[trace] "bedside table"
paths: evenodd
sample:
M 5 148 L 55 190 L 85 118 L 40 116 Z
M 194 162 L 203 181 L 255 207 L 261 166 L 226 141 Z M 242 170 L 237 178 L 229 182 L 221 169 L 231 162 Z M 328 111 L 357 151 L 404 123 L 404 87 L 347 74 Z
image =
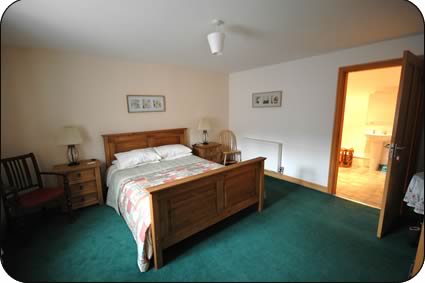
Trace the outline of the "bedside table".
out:
M 69 166 L 66 164 L 56 165 L 52 168 L 55 172 L 66 173 L 68 174 L 69 184 L 71 194 L 72 210 L 96 204 L 103 204 L 103 196 L 100 171 L 100 161 L 96 160 L 95 161 L 89 160 L 82 160 L 79 165 L 73 166 Z
M 206 159 L 217 163 L 221 163 L 221 144 L 214 142 L 210 142 L 207 144 L 203 144 L 201 143 L 192 145 L 193 151 L 194 154 L 204 159 Z

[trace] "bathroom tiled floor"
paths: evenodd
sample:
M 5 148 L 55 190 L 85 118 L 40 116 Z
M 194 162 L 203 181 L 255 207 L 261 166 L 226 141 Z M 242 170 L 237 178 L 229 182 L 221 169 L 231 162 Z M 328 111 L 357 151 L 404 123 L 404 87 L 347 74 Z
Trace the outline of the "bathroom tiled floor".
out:
M 363 167 L 344 168 L 340 166 L 339 170 L 336 193 L 337 196 L 362 203 L 377 208 L 381 208 L 381 204 L 383 193 L 386 174 L 385 172 L 375 171 L 370 171 L 369 168 Z

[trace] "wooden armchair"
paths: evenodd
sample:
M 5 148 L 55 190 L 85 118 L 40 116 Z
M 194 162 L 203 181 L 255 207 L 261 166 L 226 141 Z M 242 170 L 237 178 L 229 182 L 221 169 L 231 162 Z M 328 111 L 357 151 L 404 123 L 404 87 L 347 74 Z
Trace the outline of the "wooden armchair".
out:
M 219 133 L 219 140 L 222 146 L 223 161 L 223 165 L 233 164 L 241 161 L 241 151 L 237 149 L 237 144 L 236 137 L 232 131 L 228 130 L 224 130 Z
M 5 211 L 8 216 L 22 216 L 25 212 L 32 211 L 39 208 L 43 208 L 48 204 L 52 202 L 63 200 L 65 196 L 67 211 L 72 222 L 72 205 L 68 179 L 66 174 L 51 172 L 40 172 L 36 159 L 33 153 L 23 155 L 9 158 L 1 159 L 1 164 L 3 169 L 1 177 L 6 176 L 7 180 L 7 184 L 2 181 L 1 194 L 5 207 Z M 63 177 L 63 186 L 57 187 L 44 187 L 41 175 L 54 175 Z

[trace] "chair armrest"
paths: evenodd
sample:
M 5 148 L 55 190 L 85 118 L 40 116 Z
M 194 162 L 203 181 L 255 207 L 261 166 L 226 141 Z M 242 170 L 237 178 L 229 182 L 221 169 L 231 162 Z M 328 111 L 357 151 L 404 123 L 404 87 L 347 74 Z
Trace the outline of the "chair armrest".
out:
M 18 193 L 18 191 L 15 187 L 11 186 L 3 186 L 5 185 L 1 186 L 1 192 L 2 196 L 6 198 L 10 195 L 15 195 L 15 197 Z
M 69 183 L 68 174 L 70 173 L 66 173 L 50 172 L 41 172 L 38 174 L 43 175 L 51 175 L 62 176 L 63 178 L 63 183 L 65 192 L 67 195 L 68 197 L 70 194 L 69 187 Z
M 44 172 L 41 172 L 38 174 L 43 175 L 51 175 L 62 176 L 63 178 L 64 185 L 68 186 L 67 185 L 69 184 L 68 175 L 69 173 L 50 172 L 46 172 L 48 171 Z
M 1 185 L 1 196 L 3 200 L 3 204 L 7 207 L 13 209 L 16 207 L 17 203 L 18 191 L 15 187 L 11 186 L 9 186 Z M 6 210 L 5 211 L 7 216 L 9 212 Z

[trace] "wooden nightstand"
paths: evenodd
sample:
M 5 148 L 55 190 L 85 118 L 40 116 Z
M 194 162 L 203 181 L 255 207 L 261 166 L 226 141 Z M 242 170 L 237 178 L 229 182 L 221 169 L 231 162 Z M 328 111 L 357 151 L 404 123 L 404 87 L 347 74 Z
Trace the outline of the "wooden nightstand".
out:
M 221 155 L 221 144 L 214 142 L 210 142 L 207 144 L 203 144 L 201 143 L 192 145 L 193 151 L 194 154 L 200 157 L 217 163 L 221 163 L 222 159 Z
M 103 204 L 103 196 L 100 171 L 100 162 L 97 160 L 82 160 L 79 165 L 73 166 L 68 166 L 67 164 L 63 164 L 54 166 L 54 171 L 68 174 L 71 196 L 72 207 L 74 210 L 80 208 L 96 204 Z

